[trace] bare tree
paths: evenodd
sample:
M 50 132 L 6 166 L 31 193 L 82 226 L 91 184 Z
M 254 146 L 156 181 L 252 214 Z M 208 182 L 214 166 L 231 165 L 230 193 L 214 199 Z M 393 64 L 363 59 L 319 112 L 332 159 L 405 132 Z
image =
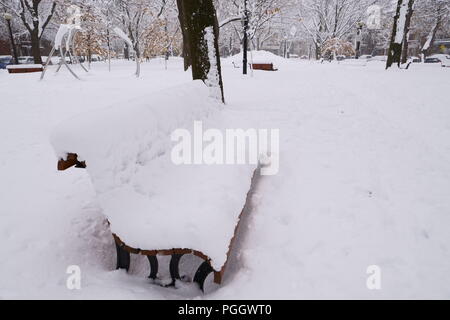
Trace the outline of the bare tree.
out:
M 413 11 L 414 0 L 398 0 L 396 12 L 393 25 L 391 38 L 386 67 L 386 69 L 390 68 L 396 62 L 400 68 L 401 60 L 404 47 L 407 46 L 407 37 L 409 30 L 412 15 Z
M 224 102 L 223 84 L 222 80 L 218 41 L 219 33 L 219 28 L 215 8 L 212 0 L 198 0 L 194 1 L 188 0 L 177 0 L 179 13 L 179 17 L 183 38 L 183 43 L 184 65 L 186 71 L 191 66 L 193 80 L 199 79 L 204 81 L 208 86 L 218 90 L 219 97 Z
M 150 1 L 144 0 L 118 0 L 119 11 L 121 16 L 120 20 L 121 20 L 128 35 L 133 44 L 134 50 L 139 59 L 141 56 L 142 49 L 141 47 L 145 33 L 144 31 L 157 19 L 162 15 L 167 2 L 167 0 Z
M 313 43 L 316 49 L 316 58 L 320 57 L 323 44 L 330 39 L 343 39 L 356 30 L 358 24 L 363 21 L 369 4 L 373 4 L 373 1 L 367 0 L 304 0 L 300 2 L 298 9 L 299 16 L 302 26 Z
M 427 31 L 427 35 L 424 43 L 421 49 L 421 52 L 424 57 L 430 54 L 432 48 L 437 35 L 438 31 L 444 28 L 445 22 L 448 22 L 450 13 L 450 0 L 422 0 L 418 4 L 417 12 L 418 11 L 417 17 L 417 21 L 421 28 Z
M 248 27 L 247 34 L 248 40 L 253 42 L 258 49 L 264 41 L 275 35 L 274 29 L 272 23 L 274 18 L 280 15 L 283 9 L 289 1 L 287 0 L 281 2 L 274 0 L 247 0 L 248 22 Z M 223 1 L 217 1 L 219 12 L 221 17 L 219 25 L 221 28 L 221 32 L 227 33 L 227 37 L 228 39 L 236 37 L 236 39 L 242 44 L 243 36 L 243 29 L 240 23 L 243 17 L 243 1 L 233 0 L 225 0 Z M 231 22 L 240 22 L 234 24 Z
M 35 64 L 42 64 L 42 61 L 40 49 L 42 35 L 49 24 L 55 12 L 57 4 L 57 0 L 0 0 L 0 5 L 15 16 L 18 17 L 30 35 L 31 45 L 31 50 Z

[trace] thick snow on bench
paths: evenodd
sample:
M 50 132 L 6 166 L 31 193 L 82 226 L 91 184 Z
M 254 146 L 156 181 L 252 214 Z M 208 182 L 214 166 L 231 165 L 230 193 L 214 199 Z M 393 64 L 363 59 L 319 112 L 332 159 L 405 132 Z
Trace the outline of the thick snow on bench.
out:
M 273 62 L 266 60 L 255 60 L 254 59 L 253 64 L 273 64 Z
M 192 132 L 194 121 L 203 121 L 204 130 L 208 127 L 221 129 L 229 127 L 233 128 L 232 117 L 224 116 L 220 106 L 209 97 L 208 89 L 200 80 L 168 90 L 134 99 L 127 103 L 76 117 L 63 123 L 53 132 L 51 140 L 59 158 L 65 158 L 68 153 L 77 153 L 80 161 L 85 161 L 100 204 L 111 225 L 111 229 L 129 246 L 146 250 L 184 248 L 199 250 L 211 258 L 213 267 L 218 271 L 226 261 L 228 248 L 250 187 L 255 165 L 175 165 L 171 159 L 171 150 L 176 143 L 171 141 L 170 136 L 175 129 L 182 128 Z
M 267 51 L 261 50 L 262 51 L 257 51 L 249 52 L 247 57 L 249 65 L 250 63 L 257 64 L 272 64 L 276 65 L 286 63 L 286 59 L 283 58 L 272 53 Z M 242 52 L 241 52 L 227 59 L 229 61 L 230 61 L 235 64 L 242 64 L 243 57 Z
M 43 65 L 39 64 L 22 64 L 18 65 L 9 65 L 5 68 L 10 69 L 42 69 L 43 67 Z

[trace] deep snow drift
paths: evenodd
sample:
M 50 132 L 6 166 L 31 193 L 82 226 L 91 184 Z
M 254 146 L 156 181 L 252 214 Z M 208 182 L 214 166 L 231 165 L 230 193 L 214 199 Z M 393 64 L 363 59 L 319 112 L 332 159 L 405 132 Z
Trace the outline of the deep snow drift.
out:
M 193 286 L 182 286 L 178 291 L 149 284 L 146 260 L 132 261 L 129 274 L 115 270 L 115 250 L 110 231 L 98 204 L 87 171 L 77 169 L 57 173 L 55 155 L 49 141 L 50 132 L 60 123 L 78 114 L 120 103 L 126 106 L 133 96 L 137 97 L 190 81 L 190 74 L 182 72 L 182 61 L 175 59 L 170 61 L 168 71 L 159 60 L 142 65 L 142 79 L 133 78 L 134 64 L 115 63 L 110 75 L 105 64 L 95 63 L 91 74 L 78 81 L 66 72 L 53 76 L 50 72 L 43 82 L 38 81 L 39 74 L 15 75 L 0 72 L 1 105 L 0 110 L 0 237 L 1 243 L 0 298 L 127 298 L 154 299 L 195 297 L 206 298 L 450 298 L 450 196 L 450 120 L 449 69 L 438 66 L 414 64 L 409 70 L 384 70 L 383 63 L 373 62 L 363 66 L 295 61 L 277 62 L 278 72 L 254 71 L 254 77 L 244 78 L 229 60 L 224 61 L 224 81 L 228 112 L 235 115 L 237 127 L 280 128 L 280 171 L 278 175 L 261 178 L 252 200 L 252 209 L 246 219 L 233 265 L 223 286 L 212 294 L 204 296 Z M 371 264 L 381 267 L 382 290 L 368 291 L 366 270 Z M 66 289 L 68 265 L 80 265 L 82 274 L 82 290 Z

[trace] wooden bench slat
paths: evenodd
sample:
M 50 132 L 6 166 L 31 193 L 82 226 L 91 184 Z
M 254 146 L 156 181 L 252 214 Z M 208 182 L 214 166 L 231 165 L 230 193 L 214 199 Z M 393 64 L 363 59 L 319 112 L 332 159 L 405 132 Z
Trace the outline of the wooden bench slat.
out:
M 57 165 L 58 171 L 64 171 L 74 166 L 77 168 L 86 168 L 86 164 L 85 161 L 78 161 L 78 155 L 73 153 L 69 153 L 68 155 L 67 153 L 66 159 L 61 159 L 59 160 Z

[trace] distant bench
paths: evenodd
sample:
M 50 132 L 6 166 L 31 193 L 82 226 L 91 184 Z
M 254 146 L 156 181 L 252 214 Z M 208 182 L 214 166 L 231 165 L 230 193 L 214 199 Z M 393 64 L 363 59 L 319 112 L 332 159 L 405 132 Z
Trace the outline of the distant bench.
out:
M 258 63 L 254 63 L 250 64 L 253 70 L 273 71 L 277 71 L 279 69 L 275 69 L 273 63 L 265 62 L 256 62 Z
M 8 64 L 7 69 L 10 74 L 15 73 L 25 73 L 42 72 L 43 70 L 43 66 L 39 64 L 30 64 L 28 65 L 9 65 Z

